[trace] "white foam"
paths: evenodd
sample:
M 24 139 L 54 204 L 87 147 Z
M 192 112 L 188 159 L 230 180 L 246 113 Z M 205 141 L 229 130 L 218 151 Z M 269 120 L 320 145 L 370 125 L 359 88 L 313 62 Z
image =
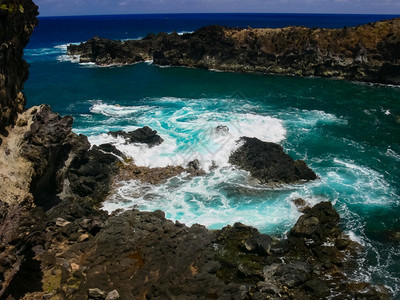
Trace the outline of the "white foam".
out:
M 328 124 L 345 125 L 349 124 L 347 120 L 341 117 L 337 117 L 336 115 L 319 110 L 308 110 L 292 109 L 281 113 L 283 118 L 284 118 L 288 124 L 294 124 L 297 130 L 302 129 L 307 131 L 313 128 L 319 124 Z
M 299 217 L 300 213 L 285 201 L 257 201 L 253 203 L 249 198 L 240 203 L 224 194 L 221 190 L 228 190 L 238 188 L 238 184 L 249 189 L 254 187 L 247 184 L 243 172 L 227 168 L 221 168 L 205 176 L 187 179 L 185 174 L 169 180 L 167 183 L 155 186 L 142 184 L 137 181 L 130 181 L 121 186 L 108 202 L 104 202 L 103 209 L 111 212 L 121 208 L 128 209 L 135 207 L 145 211 L 153 211 L 159 208 L 166 213 L 166 217 L 173 220 L 178 220 L 190 226 L 196 223 L 202 224 L 210 228 L 220 228 L 225 225 L 240 222 L 256 227 L 265 231 L 273 230 L 278 226 L 291 227 Z
M 116 105 L 104 104 L 103 102 L 99 101 L 98 101 L 90 108 L 90 112 L 96 114 L 101 114 L 106 116 L 119 117 L 123 117 L 138 112 L 138 111 L 147 110 L 151 109 L 151 107 L 145 106 L 124 106 Z
M 178 33 L 178 35 L 191 34 L 195 31 L 180 31 L 176 33 Z
M 148 125 L 159 133 L 165 141 L 157 147 L 149 148 L 145 145 L 128 145 L 114 141 L 111 137 L 107 139 L 107 134 L 100 137 L 89 137 L 90 141 L 95 144 L 99 142 L 110 142 L 115 144 L 119 150 L 123 151 L 127 155 L 133 157 L 137 165 L 151 167 L 164 167 L 170 165 L 180 165 L 185 167 L 189 161 L 196 159 L 200 161 L 202 167 L 207 171 L 214 163 L 221 167 L 227 166 L 230 154 L 239 146 L 237 142 L 241 136 L 256 137 L 264 141 L 279 142 L 285 138 L 286 131 L 283 127 L 282 122 L 278 119 L 267 116 L 249 114 L 213 112 L 205 111 L 201 112 L 191 107 L 184 107 L 171 113 L 160 107 L 148 106 L 119 106 L 97 102 L 89 110 L 94 113 L 117 118 L 125 118 L 130 115 L 135 115 L 136 122 L 143 126 Z M 218 126 L 226 126 L 230 129 L 227 134 L 220 134 L 214 129 Z M 168 98 L 161 101 L 182 101 L 182 99 Z M 126 131 L 128 128 L 120 128 Z
M 359 244 L 364 246 L 365 245 L 363 240 L 352 231 L 348 231 L 347 234 L 352 241 L 359 243 Z
M 400 161 L 400 154 L 397 153 L 393 150 L 389 148 L 388 148 L 385 154 L 387 155 L 385 156 L 391 157 L 397 160 L 398 161 Z

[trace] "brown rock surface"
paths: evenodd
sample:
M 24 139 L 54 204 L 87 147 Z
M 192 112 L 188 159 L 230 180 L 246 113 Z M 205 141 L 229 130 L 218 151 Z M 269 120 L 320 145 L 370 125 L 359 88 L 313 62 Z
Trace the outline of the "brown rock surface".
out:
M 151 34 L 139 41 L 126 41 L 122 42 L 96 38 L 80 45 L 70 45 L 67 52 L 71 55 L 80 55 L 82 62 L 90 61 L 100 65 L 123 64 L 128 64 L 153 58 L 154 63 L 161 65 L 182 66 L 243 72 L 258 72 L 272 74 L 331 77 L 359 81 L 400 84 L 400 17 L 350 28 L 336 29 L 329 29 L 297 27 L 290 27 L 275 29 L 264 28 L 256 29 L 228 28 L 220 26 L 209 26 L 200 29 L 191 34 L 185 34 L 181 36 L 174 32 L 170 34 L 163 33 Z

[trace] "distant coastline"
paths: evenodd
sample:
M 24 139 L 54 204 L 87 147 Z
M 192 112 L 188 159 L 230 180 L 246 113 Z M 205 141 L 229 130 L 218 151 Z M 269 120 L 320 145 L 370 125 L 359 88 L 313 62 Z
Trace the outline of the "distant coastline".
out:
M 214 70 L 302 76 L 311 76 L 344 79 L 355 81 L 400 85 L 400 18 L 381 21 L 338 29 L 313 28 L 302 26 L 290 26 L 282 28 L 236 28 L 217 25 L 206 26 L 188 34 L 180 35 L 176 32 L 168 33 L 152 33 L 140 40 L 117 41 L 96 37 L 78 45 L 68 45 L 67 54 L 73 57 L 79 57 L 80 63 L 94 63 L 100 66 L 125 65 L 150 60 L 160 66 L 183 66 Z

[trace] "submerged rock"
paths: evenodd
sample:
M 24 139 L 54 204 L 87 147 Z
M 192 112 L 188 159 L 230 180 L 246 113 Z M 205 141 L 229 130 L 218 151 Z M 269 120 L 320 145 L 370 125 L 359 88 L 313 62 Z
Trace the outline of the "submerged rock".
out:
M 235 165 L 244 170 L 249 171 L 251 175 L 262 183 L 292 183 L 300 181 L 307 181 L 317 179 L 316 174 L 306 166 L 305 162 L 300 160 L 294 161 L 291 157 L 284 153 L 283 148 L 277 144 L 268 142 L 264 142 L 255 138 L 242 137 L 240 141 L 245 143 L 230 155 L 229 162 L 234 165 Z
M 124 138 L 125 139 L 127 144 L 134 143 L 141 143 L 146 144 L 150 147 L 153 147 L 159 145 L 163 142 L 163 140 L 158 134 L 157 136 L 157 131 L 153 130 L 150 127 L 146 126 L 130 132 L 121 131 L 109 132 L 110 136 L 116 137 L 120 136 Z
M 222 135 L 226 135 L 229 134 L 229 127 L 222 125 L 218 125 L 215 129 L 216 132 Z

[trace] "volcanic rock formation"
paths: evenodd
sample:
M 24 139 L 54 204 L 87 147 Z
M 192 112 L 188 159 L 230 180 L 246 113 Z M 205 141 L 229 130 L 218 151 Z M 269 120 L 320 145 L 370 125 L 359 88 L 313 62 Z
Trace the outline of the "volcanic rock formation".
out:
M 258 72 L 270 74 L 277 74 L 342 78 L 350 80 L 383 83 L 400 84 L 400 19 L 392 19 L 350 28 L 336 29 L 329 29 L 298 27 L 289 27 L 276 29 L 260 28 L 256 29 L 230 28 L 215 25 L 202 28 L 190 34 L 179 35 L 175 32 L 168 34 L 164 33 L 150 34 L 140 41 L 113 41 L 96 37 L 79 45 L 69 45 L 68 50 L 69 55 L 79 55 L 81 62 L 93 62 L 99 65 L 126 64 L 149 60 L 159 65 L 182 66 L 210 69 L 245 72 Z
M 300 181 L 306 181 L 318 179 L 316 175 L 310 168 L 308 168 L 305 162 L 301 160 L 294 161 L 290 156 L 285 153 L 280 145 L 269 142 L 264 142 L 255 138 L 242 137 L 239 141 L 245 143 L 237 149 L 229 158 L 229 162 L 251 173 L 252 177 L 256 178 L 262 183 L 292 183 Z

